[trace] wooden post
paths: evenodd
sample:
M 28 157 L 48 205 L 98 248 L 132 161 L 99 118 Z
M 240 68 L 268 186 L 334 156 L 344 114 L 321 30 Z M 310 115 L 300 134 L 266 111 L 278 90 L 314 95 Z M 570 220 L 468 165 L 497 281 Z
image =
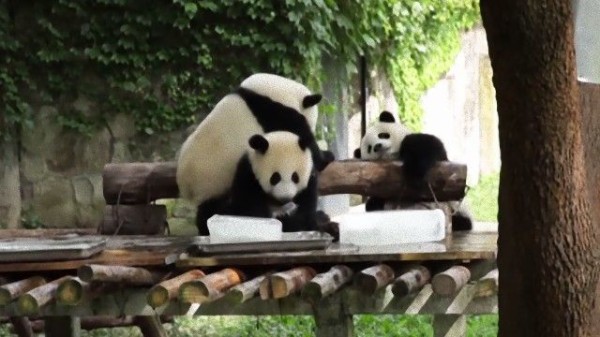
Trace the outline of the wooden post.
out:
M 467 324 L 466 315 L 459 315 L 451 314 L 447 315 L 434 315 L 433 319 L 433 323 L 434 337 L 467 337 Z
M 44 327 L 44 333 L 45 337 L 79 337 L 81 332 L 80 319 L 79 317 L 65 316 L 51 316 L 44 319 L 45 322 Z
M 342 302 L 338 298 L 328 297 L 322 300 L 319 304 L 314 306 L 314 317 L 316 325 L 316 337 L 354 337 L 354 332 L 353 319 L 351 314 L 345 312 Z
M 141 332 L 144 337 L 168 337 L 168 336 L 158 316 L 136 316 L 134 320 L 135 323 L 139 328 Z
M 10 322 L 12 323 L 15 334 L 19 337 L 34 337 L 34 332 L 32 328 L 30 320 L 26 317 L 10 317 Z

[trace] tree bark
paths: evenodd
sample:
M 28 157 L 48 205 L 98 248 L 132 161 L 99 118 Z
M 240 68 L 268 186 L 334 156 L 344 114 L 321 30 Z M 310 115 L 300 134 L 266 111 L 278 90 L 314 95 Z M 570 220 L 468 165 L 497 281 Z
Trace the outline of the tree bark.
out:
M 599 273 L 597 257 L 598 240 L 592 223 L 586 189 L 586 177 L 581 130 L 582 115 L 580 109 L 575 67 L 573 14 L 570 1 L 548 0 L 511 0 L 503 1 L 481 0 L 481 13 L 487 34 L 498 105 L 500 142 L 502 166 L 500 175 L 498 263 L 499 273 L 499 336 L 517 337 L 522 336 L 591 336 L 592 312 Z

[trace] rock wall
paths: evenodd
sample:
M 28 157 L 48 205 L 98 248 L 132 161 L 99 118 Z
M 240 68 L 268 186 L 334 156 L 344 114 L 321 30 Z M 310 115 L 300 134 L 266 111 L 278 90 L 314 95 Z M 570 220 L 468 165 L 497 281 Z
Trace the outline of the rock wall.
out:
M 24 217 L 25 226 L 34 227 L 40 223 L 47 227 L 96 227 L 102 219 L 104 200 L 102 192 L 102 169 L 106 163 L 119 162 L 172 160 L 183 138 L 183 132 L 148 139 L 135 136 L 135 122 L 130 115 L 119 114 L 89 137 L 64 131 L 57 120 L 57 112 L 66 106 L 44 106 L 36 107 L 35 128 L 33 132 L 23 132 L 21 139 L 20 156 L 20 183 L 23 208 L 27 210 Z M 86 113 L 94 113 L 95 103 L 82 96 L 70 104 L 75 108 Z

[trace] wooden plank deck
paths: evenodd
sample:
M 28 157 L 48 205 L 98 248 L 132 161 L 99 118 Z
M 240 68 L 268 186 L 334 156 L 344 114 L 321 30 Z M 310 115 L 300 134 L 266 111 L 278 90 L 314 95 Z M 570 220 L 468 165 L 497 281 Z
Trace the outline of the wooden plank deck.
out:
M 436 242 L 379 246 L 366 246 L 362 247 L 333 244 L 326 250 L 287 252 L 276 252 L 233 254 L 225 254 L 205 256 L 183 257 L 176 262 L 176 266 L 184 268 L 239 265 L 265 265 L 313 263 L 344 263 L 386 261 L 390 262 L 411 261 L 451 260 L 495 259 L 497 248 L 497 232 L 471 232 L 469 233 L 455 233 L 444 240 Z

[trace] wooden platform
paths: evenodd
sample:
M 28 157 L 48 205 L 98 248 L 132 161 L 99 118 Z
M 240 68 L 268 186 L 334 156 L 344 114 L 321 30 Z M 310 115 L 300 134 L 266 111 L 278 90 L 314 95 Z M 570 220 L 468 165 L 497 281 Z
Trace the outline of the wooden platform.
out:
M 103 239 L 107 242 L 104 250 L 88 258 L 82 259 L 63 259 L 26 262 L 4 260 L 0 265 L 0 273 L 63 270 L 74 270 L 86 264 L 108 264 L 130 266 L 144 266 L 165 267 L 175 263 L 175 267 L 184 268 L 224 266 L 258 265 L 340 263 L 388 261 L 388 262 L 446 260 L 495 259 L 497 234 L 492 232 L 475 232 L 471 233 L 457 233 L 443 241 L 414 244 L 404 244 L 385 246 L 362 247 L 333 244 L 326 250 L 290 252 L 273 252 L 245 254 L 229 254 L 195 257 L 189 257 L 182 253 L 200 237 L 126 236 L 111 236 L 91 235 L 73 236 L 71 240 L 78 241 L 85 239 L 89 241 Z M 62 250 L 69 243 L 69 239 L 60 238 L 61 245 L 49 245 L 45 248 L 51 255 L 53 251 Z
M 175 264 L 179 267 L 198 267 L 240 265 L 254 265 L 301 264 L 328 263 L 379 262 L 421 261 L 450 260 L 495 259 L 497 243 L 497 232 L 472 232 L 470 233 L 455 233 L 443 241 L 422 243 L 378 246 L 369 246 L 361 247 L 349 245 L 332 244 L 327 250 L 293 252 L 215 255 L 199 257 L 181 257 Z

